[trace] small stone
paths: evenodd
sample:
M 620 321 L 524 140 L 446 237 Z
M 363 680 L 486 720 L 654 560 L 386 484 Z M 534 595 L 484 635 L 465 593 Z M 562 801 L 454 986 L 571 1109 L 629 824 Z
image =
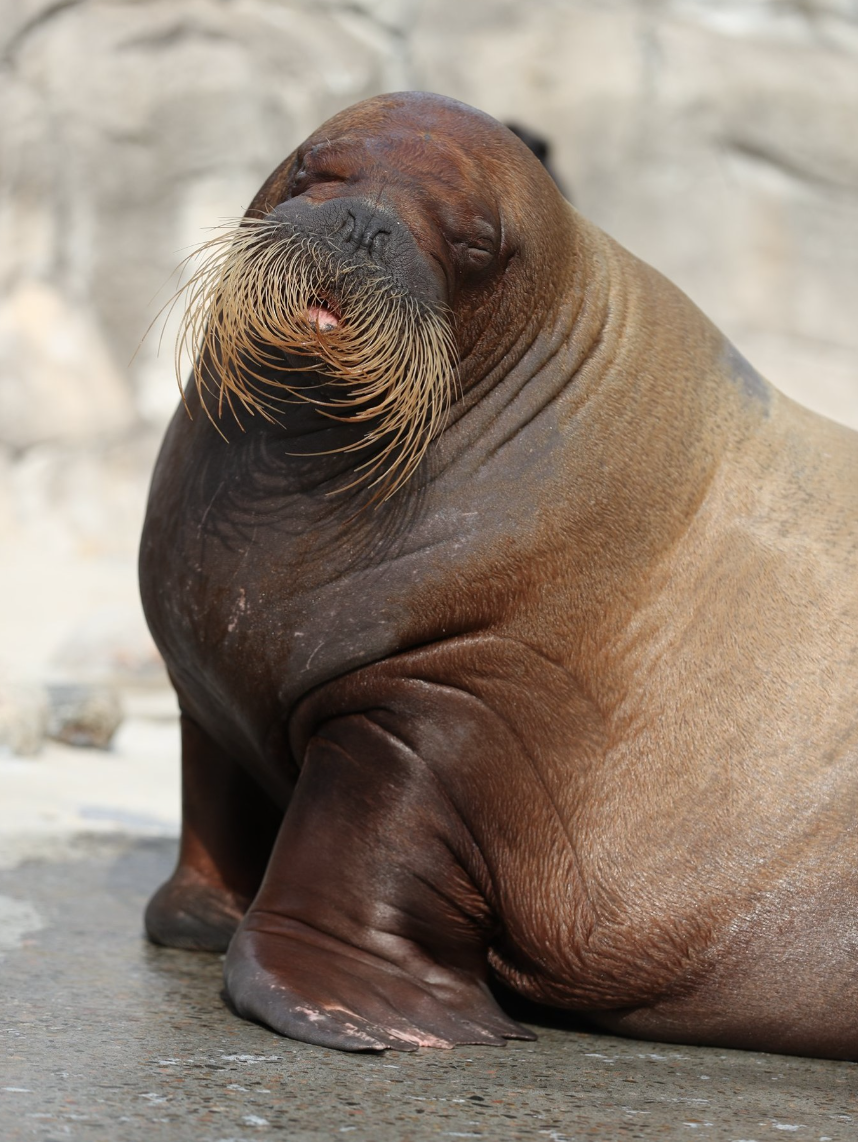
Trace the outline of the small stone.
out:
M 46 728 L 47 736 L 70 745 L 106 749 L 123 719 L 122 707 L 117 691 L 110 687 L 74 684 L 54 684 L 47 687 L 48 711 Z

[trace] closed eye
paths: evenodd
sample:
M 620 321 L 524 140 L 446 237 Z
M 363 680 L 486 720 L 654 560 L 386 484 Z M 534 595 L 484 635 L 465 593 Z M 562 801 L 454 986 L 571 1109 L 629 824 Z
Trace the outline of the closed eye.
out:
M 476 241 L 463 239 L 455 240 L 450 242 L 459 263 L 465 270 L 476 271 L 484 269 L 495 259 L 495 247 L 493 241 L 480 235 Z
M 348 181 L 348 176 L 339 174 L 332 170 L 320 169 L 310 169 L 302 166 L 292 180 L 290 191 L 290 197 L 298 197 L 314 186 L 335 183 L 343 183 Z
M 481 269 L 487 267 L 494 257 L 494 251 L 485 247 L 472 245 L 466 245 L 464 249 L 465 258 L 469 266 L 474 269 Z
M 459 224 L 447 240 L 454 251 L 461 268 L 472 271 L 484 270 L 494 259 L 498 249 L 498 236 L 496 227 L 484 217 L 473 217 L 463 224 Z

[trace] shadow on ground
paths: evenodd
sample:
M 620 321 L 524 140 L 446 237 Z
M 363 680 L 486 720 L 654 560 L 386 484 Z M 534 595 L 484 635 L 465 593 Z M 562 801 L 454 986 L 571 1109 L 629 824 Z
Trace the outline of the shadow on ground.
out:
M 99 836 L 79 838 L 60 855 L 31 860 L 0 874 L 0 980 L 5 1057 L 0 1064 L 0 1135 L 6 1142 L 141 1141 L 260 1142 L 281 1134 L 293 1142 L 347 1137 L 353 1142 L 409 1142 L 453 1138 L 582 1140 L 655 1139 L 779 1140 L 853 1142 L 858 1136 L 858 1070 L 853 1064 L 631 1041 L 587 1032 L 580 1023 L 544 1018 L 534 1009 L 516 1014 L 542 1021 L 539 1042 L 413 1054 L 345 1055 L 293 1042 L 235 1018 L 221 1001 L 221 957 L 154 948 L 142 939 L 141 914 L 147 896 L 174 865 L 175 842 Z

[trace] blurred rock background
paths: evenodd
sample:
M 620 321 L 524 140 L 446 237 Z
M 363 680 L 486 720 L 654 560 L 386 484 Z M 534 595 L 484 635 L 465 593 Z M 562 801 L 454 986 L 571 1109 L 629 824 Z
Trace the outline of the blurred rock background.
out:
M 772 381 L 802 402 L 858 426 L 858 0 L 266 0 L 0 0 L 0 725 L 27 685 L 25 737 L 59 717 L 51 695 L 77 685 L 123 687 L 141 718 L 164 679 L 139 615 L 134 564 L 148 478 L 160 436 L 177 399 L 172 363 L 174 318 L 140 341 L 172 290 L 170 272 L 211 226 L 240 214 L 264 177 L 308 132 L 339 108 L 383 90 L 421 88 L 444 92 L 543 134 L 552 144 L 554 165 L 581 211 L 682 286 Z M 165 720 L 173 708 L 154 703 Z

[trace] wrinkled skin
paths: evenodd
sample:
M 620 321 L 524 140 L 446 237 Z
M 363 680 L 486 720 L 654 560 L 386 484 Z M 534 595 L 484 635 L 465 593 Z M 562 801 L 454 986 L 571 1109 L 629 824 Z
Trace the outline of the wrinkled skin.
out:
M 294 207 L 306 221 L 352 210 L 402 229 L 393 268 L 403 283 L 453 311 L 460 383 L 446 426 L 409 482 L 384 504 L 364 490 L 329 496 L 354 461 L 350 453 L 315 454 L 355 432 L 299 404 L 285 428 L 252 416 L 214 431 L 192 385 L 170 428 L 155 472 L 141 552 L 142 593 L 148 620 L 174 680 L 182 709 L 184 818 L 178 869 L 148 905 L 150 938 L 174 946 L 226 950 L 226 991 L 238 1012 L 297 1039 L 350 1050 L 500 1042 L 527 1033 L 501 1012 L 485 986 L 490 972 L 527 998 L 587 1013 L 603 1027 L 649 1038 L 858 1059 L 858 930 L 858 436 L 791 403 L 760 378 L 681 292 L 577 215 L 522 143 L 489 117 L 438 96 L 376 97 L 333 118 L 272 174 L 250 209 L 257 216 Z

